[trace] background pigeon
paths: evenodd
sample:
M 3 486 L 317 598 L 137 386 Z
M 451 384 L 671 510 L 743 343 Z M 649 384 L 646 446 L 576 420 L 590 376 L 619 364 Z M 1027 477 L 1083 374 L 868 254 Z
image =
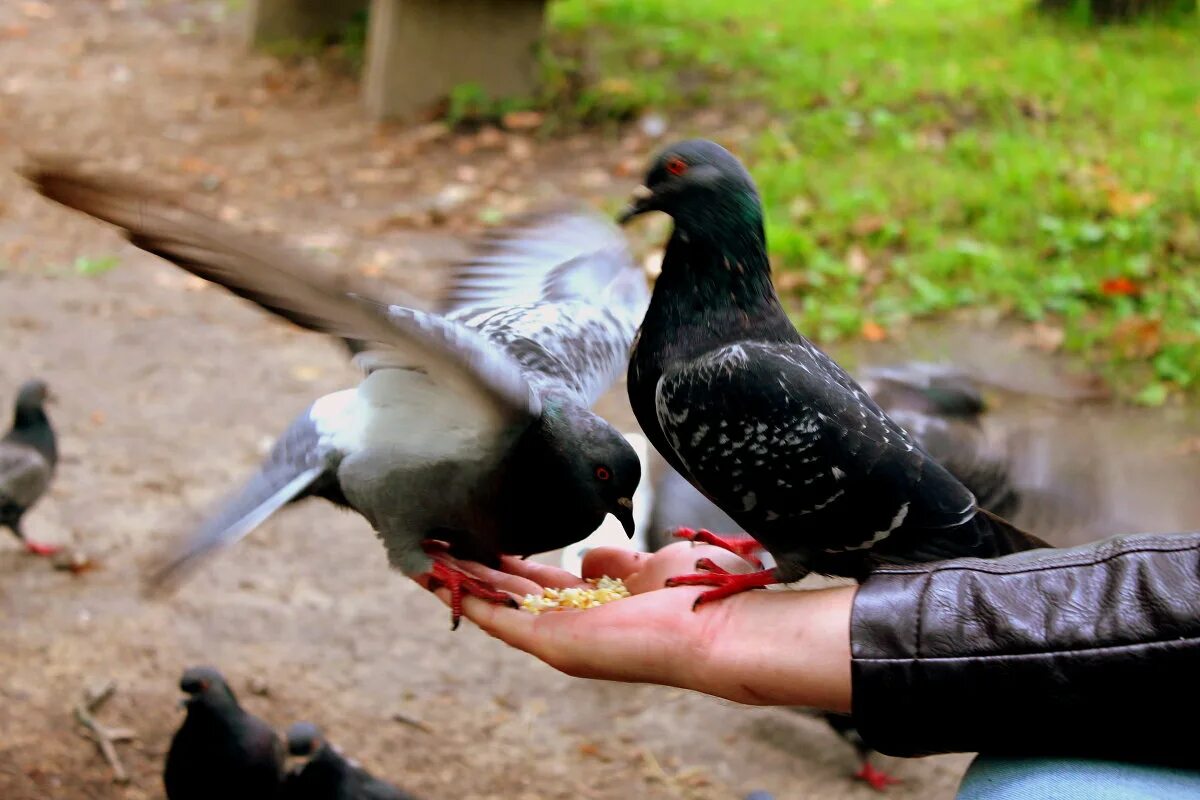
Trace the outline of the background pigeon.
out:
M 414 800 L 413 796 L 373 776 L 363 768 L 347 759 L 325 739 L 317 726 L 307 722 L 299 722 L 291 726 L 286 734 L 288 751 L 293 756 L 308 758 L 304 765 L 293 770 L 286 778 L 282 796 L 283 800 Z
M 674 145 L 659 156 L 622 221 L 651 210 L 665 211 L 676 221 L 649 309 L 635 341 L 628 377 L 629 398 L 640 425 L 664 458 L 767 548 L 776 562 L 775 569 L 733 576 L 704 561 L 705 573 L 674 579 L 674 583 L 717 586 L 699 597 L 697 604 L 758 586 L 796 581 L 813 571 L 862 579 L 876 563 L 938 560 L 960 556 L 992 556 L 1046 545 L 978 506 L 972 493 L 881 410 L 845 371 L 798 333 L 785 313 L 771 280 L 760 201 L 750 174 L 729 152 L 712 142 L 693 140 Z
M 456 557 L 496 564 L 500 554 L 530 555 L 581 540 L 611 512 L 632 533 L 632 496 L 641 476 L 637 456 L 619 432 L 588 409 L 625 368 L 631 339 L 649 298 L 644 276 L 633 260 L 618 229 L 607 220 L 579 211 L 546 211 L 487 237 L 474 259 L 456 269 L 442 316 L 399 305 L 386 306 L 334 288 L 297 254 L 278 250 L 186 208 L 183 202 L 117 177 L 95 177 L 60 163 L 41 162 L 25 170 L 37 189 L 53 200 L 122 227 L 134 244 L 302 326 L 371 345 L 358 359 L 368 372 L 360 386 L 320 398 L 286 429 L 258 473 L 210 517 L 150 583 L 158 586 L 210 551 L 241 538 L 288 502 L 313 494 L 361 512 L 382 538 L 393 567 L 452 589 L 452 615 L 457 626 L 463 591 L 500 603 L 512 600 L 428 554 L 431 541 L 443 542 Z
M 39 555 L 54 555 L 60 547 L 39 543 L 27 538 L 21 527 L 22 516 L 46 493 L 54 473 L 58 458 L 55 434 L 44 409 L 48 396 L 47 385 L 40 380 L 30 380 L 20 387 L 16 401 L 12 428 L 0 441 L 0 526 L 6 526 L 23 542 L 27 552 Z
M 282 745 L 276 733 L 267 723 L 243 710 L 221 674 L 211 667 L 194 667 L 186 670 L 180 681 L 180 688 L 185 694 L 186 718 L 172 740 L 165 764 L 164 783 L 168 800 L 269 800 L 278 796 L 283 775 L 284 754 Z

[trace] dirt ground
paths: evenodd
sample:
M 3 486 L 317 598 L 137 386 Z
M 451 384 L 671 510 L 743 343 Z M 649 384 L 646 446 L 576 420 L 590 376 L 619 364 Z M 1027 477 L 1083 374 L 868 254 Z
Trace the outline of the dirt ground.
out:
M 166 600 L 145 601 L 137 593 L 143 563 L 251 468 L 286 422 L 318 395 L 353 384 L 356 374 L 331 342 L 296 330 L 123 244 L 110 230 L 39 200 L 11 174 L 23 148 L 71 152 L 193 192 L 229 221 L 282 235 L 348 271 L 427 295 L 437 288 L 438 262 L 462 250 L 461 237 L 487 218 L 564 191 L 606 203 L 625 193 L 652 144 L 636 130 L 545 141 L 496 131 L 452 135 L 435 126 L 379 127 L 363 120 L 353 80 L 245 53 L 234 3 L 167 0 L 15 2 L 0 4 L 0 393 L 4 405 L 21 379 L 42 375 L 60 398 L 51 411 L 63 456 L 54 490 L 26 520 L 31 535 L 83 549 L 99 568 L 74 577 L 0 539 L 0 792 L 5 800 L 161 797 L 160 765 L 179 717 L 176 683 L 183 666 L 208 662 L 222 668 L 247 707 L 281 729 L 300 718 L 316 721 L 351 755 L 425 799 L 736 798 L 761 787 L 783 798 L 867 798 L 873 792 L 849 779 L 852 751 L 819 722 L 782 710 L 745 708 L 680 691 L 568 679 L 466 626 L 451 634 L 443 606 L 386 567 L 382 549 L 363 520 L 315 502 L 282 514 Z M 133 781 L 118 787 L 96 750 L 72 722 L 71 709 L 84 689 L 111 678 L 119 688 L 99 718 L 136 735 L 118 748 Z M 950 798 L 968 756 L 886 762 L 906 783 L 890 791 L 893 798 Z M 100 274 L 81 275 L 115 255 L 118 265 Z M 428 731 L 397 721 L 397 714 L 423 721 Z M 619 394 L 604 407 L 620 415 Z

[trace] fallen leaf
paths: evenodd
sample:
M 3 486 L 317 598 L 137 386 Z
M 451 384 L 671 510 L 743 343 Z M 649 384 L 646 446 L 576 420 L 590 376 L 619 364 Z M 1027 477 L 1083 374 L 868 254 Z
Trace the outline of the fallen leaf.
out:
M 790 203 L 788 209 L 789 215 L 793 221 L 801 222 L 810 217 L 814 210 L 814 205 L 808 198 L 802 195 L 797 195 Z
M 851 231 L 856 237 L 863 238 L 870 236 L 882 230 L 886 225 L 887 221 L 886 217 L 879 215 L 865 215 L 856 219 L 851 226 Z
M 476 136 L 476 143 L 479 147 L 487 149 L 496 149 L 505 145 L 506 141 L 506 136 L 498 128 L 489 125 L 481 128 Z
M 503 116 L 501 121 L 503 126 L 510 130 L 524 131 L 538 128 L 544 123 L 544 115 L 540 112 L 530 110 L 509 112 Z
M 862 325 L 860 335 L 866 341 L 874 343 L 885 341 L 888 337 L 887 331 L 881 325 L 876 322 L 871 320 L 867 320 Z
M 861 81 L 856 78 L 848 78 L 842 82 L 840 89 L 844 97 L 852 99 L 856 97 L 861 93 L 862 85 Z
M 578 751 L 581 756 L 588 757 L 598 758 L 601 752 L 599 746 L 592 742 L 584 742 L 579 744 Z
M 1035 348 L 1047 352 L 1054 352 L 1060 349 L 1065 339 L 1065 332 L 1063 328 L 1040 322 L 1034 324 L 1014 337 L 1019 344 Z
M 1139 284 L 1130 278 L 1123 276 L 1106 279 L 1100 284 L 1100 293 L 1106 296 L 1132 296 L 1140 294 L 1141 288 Z
M 102 426 L 106 421 L 106 414 L 100 410 L 94 410 L 89 417 L 91 423 L 95 426 Z
M 853 244 L 849 249 L 846 256 L 846 261 L 849 272 L 854 275 L 859 276 L 865 274 L 869 265 L 869 258 L 863 248 Z
M 1162 345 L 1162 333 L 1160 320 L 1136 318 L 1125 319 L 1113 328 L 1112 339 L 1115 346 L 1124 358 L 1135 359 L 1148 358 L 1158 353 Z
M 1151 205 L 1157 199 L 1153 193 L 1145 192 L 1128 192 L 1118 187 L 1111 187 L 1106 191 L 1107 196 L 1108 208 L 1114 215 L 1127 217 L 1136 215 Z
M 790 271 L 778 275 L 774 281 L 777 291 L 781 293 L 789 293 L 808 286 L 808 281 L 802 272 L 798 271 Z
M 10 24 L 0 29 L 0 39 L 23 39 L 27 37 L 29 33 L 28 26 L 21 24 Z

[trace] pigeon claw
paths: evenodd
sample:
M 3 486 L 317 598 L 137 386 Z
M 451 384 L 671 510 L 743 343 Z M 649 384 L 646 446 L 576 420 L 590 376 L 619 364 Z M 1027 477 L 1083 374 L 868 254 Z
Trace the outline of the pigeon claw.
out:
M 451 592 L 452 630 L 456 630 L 460 623 L 463 611 L 463 599 L 465 595 L 471 595 L 493 603 L 517 607 L 516 601 L 507 593 L 497 590 L 481 580 L 471 576 L 443 562 L 435 561 L 429 574 L 428 585 L 432 589 L 442 585 Z
M 868 762 L 864 762 L 859 771 L 855 774 L 855 778 L 864 781 L 873 789 L 879 792 L 884 792 L 891 785 L 902 783 L 900 779 L 894 777 L 882 771 L 876 769 Z
M 58 553 L 62 548 L 58 545 L 47 544 L 29 540 L 25 541 L 25 548 L 28 553 L 39 556 L 52 556 Z
M 705 529 L 697 530 L 685 527 L 680 527 L 674 533 L 675 537 L 685 539 L 694 543 L 703 543 L 713 545 L 729 551 L 751 562 L 761 569 L 763 565 L 761 559 L 755 554 L 763 549 L 761 544 L 752 537 L 746 534 L 717 534 Z
M 693 611 L 702 604 L 725 598 L 752 589 L 765 587 L 779 582 L 773 570 L 765 570 L 749 573 L 731 573 L 706 558 L 697 561 L 696 570 L 704 570 L 698 573 L 678 576 L 669 579 L 665 582 L 666 587 L 696 585 L 716 587 L 699 595 L 693 605 Z

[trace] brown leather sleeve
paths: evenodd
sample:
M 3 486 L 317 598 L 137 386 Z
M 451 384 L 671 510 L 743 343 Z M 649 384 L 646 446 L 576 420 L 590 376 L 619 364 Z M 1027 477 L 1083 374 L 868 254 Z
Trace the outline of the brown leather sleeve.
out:
M 993 560 L 965 559 L 911 567 L 888 567 L 875 572 L 862 584 L 855 601 L 851 629 L 854 722 L 868 745 L 886 754 L 909 757 L 956 751 L 1035 756 L 1074 755 L 1200 765 L 1200 749 L 1194 732 L 1200 710 L 1200 533 L 1125 536 L 1074 549 L 1033 551 Z

